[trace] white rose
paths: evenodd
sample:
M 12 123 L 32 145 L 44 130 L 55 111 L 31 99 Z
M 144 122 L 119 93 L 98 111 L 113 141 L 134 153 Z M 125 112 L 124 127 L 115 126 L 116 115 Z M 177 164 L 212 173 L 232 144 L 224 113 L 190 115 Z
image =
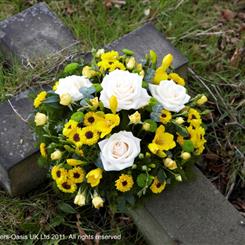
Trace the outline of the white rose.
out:
M 85 87 L 90 87 L 92 84 L 86 77 L 82 76 L 73 75 L 61 79 L 59 80 L 57 88 L 55 92 L 57 94 L 61 96 L 61 95 L 68 94 L 71 96 L 72 100 L 73 101 L 77 101 L 83 98 L 83 94 L 79 91 L 80 88 Z
M 118 103 L 117 112 L 123 109 L 127 110 L 132 109 L 138 109 L 148 104 L 150 97 L 147 93 L 146 89 L 142 88 L 142 77 L 135 73 L 130 73 L 129 71 L 115 70 L 104 77 L 103 81 L 102 81 L 101 85 L 103 89 L 101 92 L 100 99 L 103 103 L 106 108 L 110 108 L 110 104 L 109 101 L 112 96 L 116 96 Z
M 101 151 L 100 155 L 104 169 L 107 171 L 119 171 L 132 166 L 136 157 L 139 155 L 140 151 L 140 139 L 136 137 L 130 132 L 125 131 L 121 131 L 119 132 L 114 134 L 110 136 L 110 138 L 103 140 L 99 142 L 99 146 Z
M 159 103 L 161 103 L 165 109 L 170 110 L 168 111 L 178 112 L 185 107 L 185 103 L 186 103 L 190 100 L 190 96 L 186 93 L 186 89 L 182 86 L 177 84 L 174 81 L 170 80 L 163 80 L 165 81 L 161 81 L 159 85 L 155 85 L 151 84 L 149 86 L 150 91 L 153 97 L 157 99 Z

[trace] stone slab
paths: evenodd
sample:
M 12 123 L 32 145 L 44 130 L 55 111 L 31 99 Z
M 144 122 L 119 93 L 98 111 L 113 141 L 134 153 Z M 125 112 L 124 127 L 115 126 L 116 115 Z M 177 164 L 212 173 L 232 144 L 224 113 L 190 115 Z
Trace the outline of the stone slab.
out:
M 37 157 L 37 149 L 34 148 L 34 140 L 31 131 L 26 123 L 21 120 L 12 109 L 8 102 L 0 103 L 0 136 L 1 134 L 0 143 L 0 180 L 3 184 L 4 188 L 12 195 L 22 194 L 29 191 L 31 187 L 34 188 L 45 179 L 44 170 L 39 168 L 34 163 L 33 158 Z M 186 60 L 174 47 L 169 45 L 165 48 L 163 44 L 167 42 L 151 24 L 147 24 L 142 27 L 118 40 L 111 45 L 111 48 L 119 50 L 123 48 L 130 48 L 134 50 L 138 59 L 142 59 L 144 54 L 150 49 L 167 53 L 171 52 L 176 55 L 175 60 L 180 58 L 182 62 L 175 62 L 174 68 L 179 71 L 181 69 L 186 65 Z M 28 92 L 24 92 L 12 99 L 11 102 L 16 110 L 23 118 L 27 118 L 30 113 L 32 113 L 32 102 L 27 97 Z M 132 43 L 140 36 L 143 43 L 148 44 L 145 40 L 145 33 L 150 33 L 154 38 L 154 45 L 146 46 L 144 50 L 137 50 L 138 46 L 134 47 L 127 45 Z M 85 55 L 85 59 L 89 61 L 90 54 Z M 160 44 L 162 48 L 158 48 Z M 21 174 L 21 178 L 17 177 Z
M 241 245 L 245 244 L 245 227 L 241 225 L 245 220 L 239 213 L 197 168 L 193 168 L 196 176 L 195 180 L 180 184 L 174 188 L 165 191 L 155 198 L 153 198 L 145 203 L 144 207 L 139 210 L 131 210 L 130 214 L 137 220 L 141 216 L 141 222 L 144 223 L 144 229 L 148 231 L 149 234 L 158 232 L 160 235 L 155 238 L 151 236 L 148 240 L 150 244 L 154 245 L 171 244 L 162 242 L 166 239 L 166 233 L 176 244 L 187 245 Z M 153 222 L 145 222 L 144 218 L 144 214 L 149 214 L 152 218 Z M 140 229 L 141 223 L 138 221 Z M 158 221 L 158 225 L 153 224 Z M 163 228 L 165 232 L 161 232 Z
M 0 181 L 8 192 L 12 195 L 21 194 L 25 193 L 45 180 L 46 171 L 37 166 L 37 154 L 33 154 L 39 151 L 34 147 L 35 141 L 31 130 L 28 124 L 21 119 L 17 114 L 18 112 L 23 119 L 27 119 L 32 111 L 32 102 L 28 97 L 29 90 L 11 99 L 10 102 L 5 102 L 0 104 L 0 155 Z
M 72 33 L 68 30 L 57 16 L 49 10 L 48 6 L 44 3 L 39 3 L 31 7 L 18 14 L 0 22 L 0 52 L 2 52 L 4 56 L 10 60 L 15 58 L 25 64 L 29 61 L 33 62 L 46 57 L 51 54 L 54 54 L 63 49 L 72 45 L 72 44 L 77 42 Z

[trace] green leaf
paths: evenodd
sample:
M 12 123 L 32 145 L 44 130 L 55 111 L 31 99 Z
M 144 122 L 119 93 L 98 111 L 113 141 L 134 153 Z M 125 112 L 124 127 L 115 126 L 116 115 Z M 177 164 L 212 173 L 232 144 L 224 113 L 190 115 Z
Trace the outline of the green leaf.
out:
M 50 96 L 47 98 L 41 103 L 46 104 L 47 104 L 59 102 L 59 96 L 57 95 L 53 95 L 51 96 Z
M 64 202 L 60 202 L 58 205 L 58 208 L 65 213 L 70 214 L 72 214 L 77 213 L 75 209 L 70 205 Z
M 128 203 L 133 206 L 135 203 L 135 199 L 133 194 L 131 193 L 125 193 L 125 198 Z
M 79 123 L 82 122 L 82 121 L 84 117 L 84 113 L 80 112 L 76 112 L 72 114 L 71 119 L 72 120 L 79 122 Z
M 62 225 L 60 224 L 64 223 L 64 217 L 59 215 L 56 216 L 50 220 L 50 225 L 53 229 L 54 228 L 57 226 Z
M 77 63 L 71 63 L 67 65 L 66 65 L 64 69 L 64 73 L 67 74 L 72 74 L 78 69 L 80 65 Z
M 188 137 L 189 135 L 189 134 L 186 128 L 178 124 L 173 121 L 172 121 L 175 126 L 176 130 L 180 135 L 184 137 Z
M 137 185 L 142 188 L 144 187 L 146 183 L 147 175 L 143 173 L 141 173 L 141 174 L 137 176 Z
M 122 49 L 122 52 L 127 55 L 131 56 L 135 54 L 134 53 L 132 50 L 126 49 Z
M 97 83 L 96 83 L 94 84 L 93 85 L 94 89 L 95 87 L 96 92 L 98 92 L 102 91 L 103 88 L 102 88 L 101 84 Z
M 162 169 L 160 169 L 157 174 L 157 179 L 158 177 L 159 182 L 162 182 L 166 180 L 167 178 L 167 176 L 164 170 Z
M 183 145 L 182 146 L 183 151 L 188 152 L 193 152 L 194 150 L 194 146 L 191 140 L 185 140 Z

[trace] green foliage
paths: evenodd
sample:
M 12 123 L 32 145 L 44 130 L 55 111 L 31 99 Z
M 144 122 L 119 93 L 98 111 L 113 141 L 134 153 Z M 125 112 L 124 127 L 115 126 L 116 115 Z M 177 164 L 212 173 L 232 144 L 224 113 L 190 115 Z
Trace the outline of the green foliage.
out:
M 66 75 L 70 75 L 74 74 L 77 69 L 79 69 L 80 65 L 81 64 L 75 63 L 71 63 L 69 64 L 64 67 L 64 74 Z

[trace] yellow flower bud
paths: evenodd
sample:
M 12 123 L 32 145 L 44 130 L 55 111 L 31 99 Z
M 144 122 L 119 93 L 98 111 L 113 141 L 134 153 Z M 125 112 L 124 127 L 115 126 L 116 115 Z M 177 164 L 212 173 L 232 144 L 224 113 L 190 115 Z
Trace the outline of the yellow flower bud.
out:
M 57 160 L 61 159 L 62 155 L 62 152 L 59 150 L 57 150 L 53 152 L 50 157 L 51 157 L 51 160 Z
M 208 101 L 207 97 L 204 95 L 203 94 L 201 98 L 197 100 L 197 104 L 200 105 L 202 105 Z
M 66 106 L 70 105 L 72 102 L 72 98 L 70 94 L 69 93 L 65 93 L 65 94 L 60 95 L 60 104 Z
M 95 58 L 99 58 L 103 53 L 104 55 L 105 50 L 103 49 L 98 49 L 98 51 L 97 51 L 95 56 L 97 57 Z
M 144 77 L 145 73 L 143 69 L 142 71 L 139 72 L 139 75 L 142 77 Z
M 175 161 L 170 158 L 166 158 L 163 162 L 165 167 L 166 167 L 171 170 L 173 170 L 177 168 L 177 165 Z
M 59 81 L 56 81 L 53 87 L 52 86 L 53 91 L 56 91 L 59 84 Z
M 135 67 L 136 61 L 134 57 L 130 57 L 128 60 L 127 64 L 126 65 L 127 69 L 131 70 Z
M 129 116 L 130 123 L 133 124 L 139 124 L 137 123 L 141 122 L 141 115 L 137 110 L 135 113 Z
M 92 170 L 89 172 L 88 173 L 86 176 L 87 182 L 92 186 L 90 187 L 94 187 L 97 186 L 100 182 L 101 177 L 102 179 L 102 170 L 101 168 L 97 168 L 93 170 Z
M 96 98 L 90 99 L 90 103 L 91 103 L 94 110 L 96 110 L 98 108 L 99 104 L 99 102 L 98 97 L 94 97 Z
M 186 160 L 190 159 L 191 155 L 189 152 L 182 152 L 181 154 L 181 158 L 184 160 Z
M 159 84 L 162 80 L 166 80 L 168 79 L 168 75 L 165 70 L 161 67 L 159 67 L 156 71 L 153 79 L 153 83 L 155 84 Z
M 79 191 L 74 200 L 74 204 L 78 205 L 79 206 L 84 206 L 86 203 L 86 197 L 85 192 L 81 193 Z
M 176 176 L 175 174 L 175 179 L 180 182 L 182 182 L 182 178 L 181 175 L 177 174 Z
M 113 114 L 115 114 L 117 109 L 118 105 L 117 97 L 115 96 L 111 96 L 109 101 L 110 107 L 111 110 Z
M 98 209 L 101 207 L 103 207 L 104 201 L 97 193 L 95 193 L 92 200 L 92 203 L 95 208 Z
M 85 66 L 82 71 L 82 75 L 88 78 L 91 78 L 97 75 L 97 72 L 93 70 L 90 66 Z
M 143 129 L 146 131 L 149 131 L 151 126 L 149 123 L 145 122 L 143 125 Z
M 179 124 L 183 124 L 185 122 L 183 118 L 184 117 L 177 117 L 175 120 L 176 123 Z
M 172 54 L 167 54 L 167 55 L 163 57 L 162 61 L 162 65 L 161 66 L 164 71 L 166 71 L 172 63 L 173 59 L 173 58 Z
M 176 82 L 178 84 L 182 86 L 185 86 L 185 80 L 176 73 L 170 73 L 169 76 L 169 78 Z
M 34 119 L 36 126 L 42 126 L 47 123 L 48 118 L 47 117 L 45 114 L 38 112 L 37 112 L 35 116 L 35 119 Z

